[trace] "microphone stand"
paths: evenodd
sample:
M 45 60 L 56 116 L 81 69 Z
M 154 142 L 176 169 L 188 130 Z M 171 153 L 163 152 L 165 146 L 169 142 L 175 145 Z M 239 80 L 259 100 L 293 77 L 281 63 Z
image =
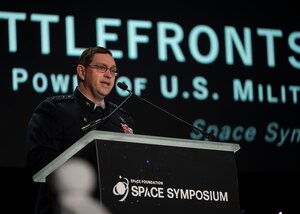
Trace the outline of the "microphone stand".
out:
M 117 85 L 120 88 L 127 91 L 132 95 L 132 94 L 136 97 L 151 105 L 156 108 L 174 118 L 191 127 L 195 130 L 198 131 L 210 141 L 217 141 L 217 137 L 210 133 L 209 133 L 202 129 L 200 129 L 197 127 L 178 117 L 175 115 L 174 115 L 158 106 L 143 98 L 132 93 L 132 91 L 128 89 L 128 86 L 124 83 L 118 82 Z

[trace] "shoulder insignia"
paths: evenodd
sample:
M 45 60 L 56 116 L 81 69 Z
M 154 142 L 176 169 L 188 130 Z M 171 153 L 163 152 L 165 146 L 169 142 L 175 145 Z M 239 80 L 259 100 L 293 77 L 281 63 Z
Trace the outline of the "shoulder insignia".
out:
M 109 103 L 111 107 L 116 108 L 118 107 L 118 105 L 110 101 L 107 102 Z M 127 113 L 126 110 L 122 109 L 124 108 L 120 108 L 118 109 L 125 113 Z
M 65 101 L 71 101 L 73 100 L 73 96 L 71 95 L 56 95 L 58 96 L 53 96 L 48 98 L 47 100 L 54 102 Z

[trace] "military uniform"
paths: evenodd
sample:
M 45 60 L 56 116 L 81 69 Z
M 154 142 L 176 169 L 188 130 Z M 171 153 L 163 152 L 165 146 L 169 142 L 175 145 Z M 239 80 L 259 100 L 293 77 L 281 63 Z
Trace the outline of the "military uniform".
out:
M 40 103 L 34 112 L 28 126 L 26 142 L 27 162 L 27 167 L 32 175 L 36 173 L 61 153 L 83 136 L 82 128 L 93 121 L 108 115 L 117 107 L 117 105 L 105 100 L 105 107 L 104 109 L 99 106 L 95 108 L 94 103 L 87 99 L 77 88 L 72 95 L 53 96 Z M 124 110 L 120 108 L 106 120 L 97 127 L 97 129 L 106 131 L 130 133 L 133 128 L 134 131 L 134 122 L 131 116 Z M 38 206 L 47 211 L 47 196 L 46 191 L 40 199 L 42 206 Z M 37 213 L 50 213 L 48 212 L 42 212 L 41 210 Z

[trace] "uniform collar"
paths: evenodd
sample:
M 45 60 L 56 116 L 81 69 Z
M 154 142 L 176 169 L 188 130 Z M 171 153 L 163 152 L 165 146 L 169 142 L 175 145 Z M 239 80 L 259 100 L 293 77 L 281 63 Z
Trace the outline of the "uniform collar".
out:
M 79 100 L 81 104 L 87 108 L 89 108 L 91 110 L 96 110 L 94 109 L 99 108 L 99 106 L 96 106 L 96 104 L 86 97 L 78 88 L 79 87 L 77 87 L 74 92 L 74 96 Z M 103 103 L 100 107 L 104 109 L 104 107 L 107 111 L 109 107 L 109 105 L 108 103 L 105 99 Z

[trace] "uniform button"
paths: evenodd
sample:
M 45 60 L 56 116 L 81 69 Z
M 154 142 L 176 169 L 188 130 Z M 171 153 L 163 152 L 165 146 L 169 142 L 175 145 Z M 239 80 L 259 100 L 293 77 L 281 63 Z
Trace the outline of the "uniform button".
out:
M 88 102 L 85 103 L 87 104 L 85 105 L 90 106 L 90 103 Z
M 85 116 L 83 119 L 84 122 L 87 122 L 87 118 Z

